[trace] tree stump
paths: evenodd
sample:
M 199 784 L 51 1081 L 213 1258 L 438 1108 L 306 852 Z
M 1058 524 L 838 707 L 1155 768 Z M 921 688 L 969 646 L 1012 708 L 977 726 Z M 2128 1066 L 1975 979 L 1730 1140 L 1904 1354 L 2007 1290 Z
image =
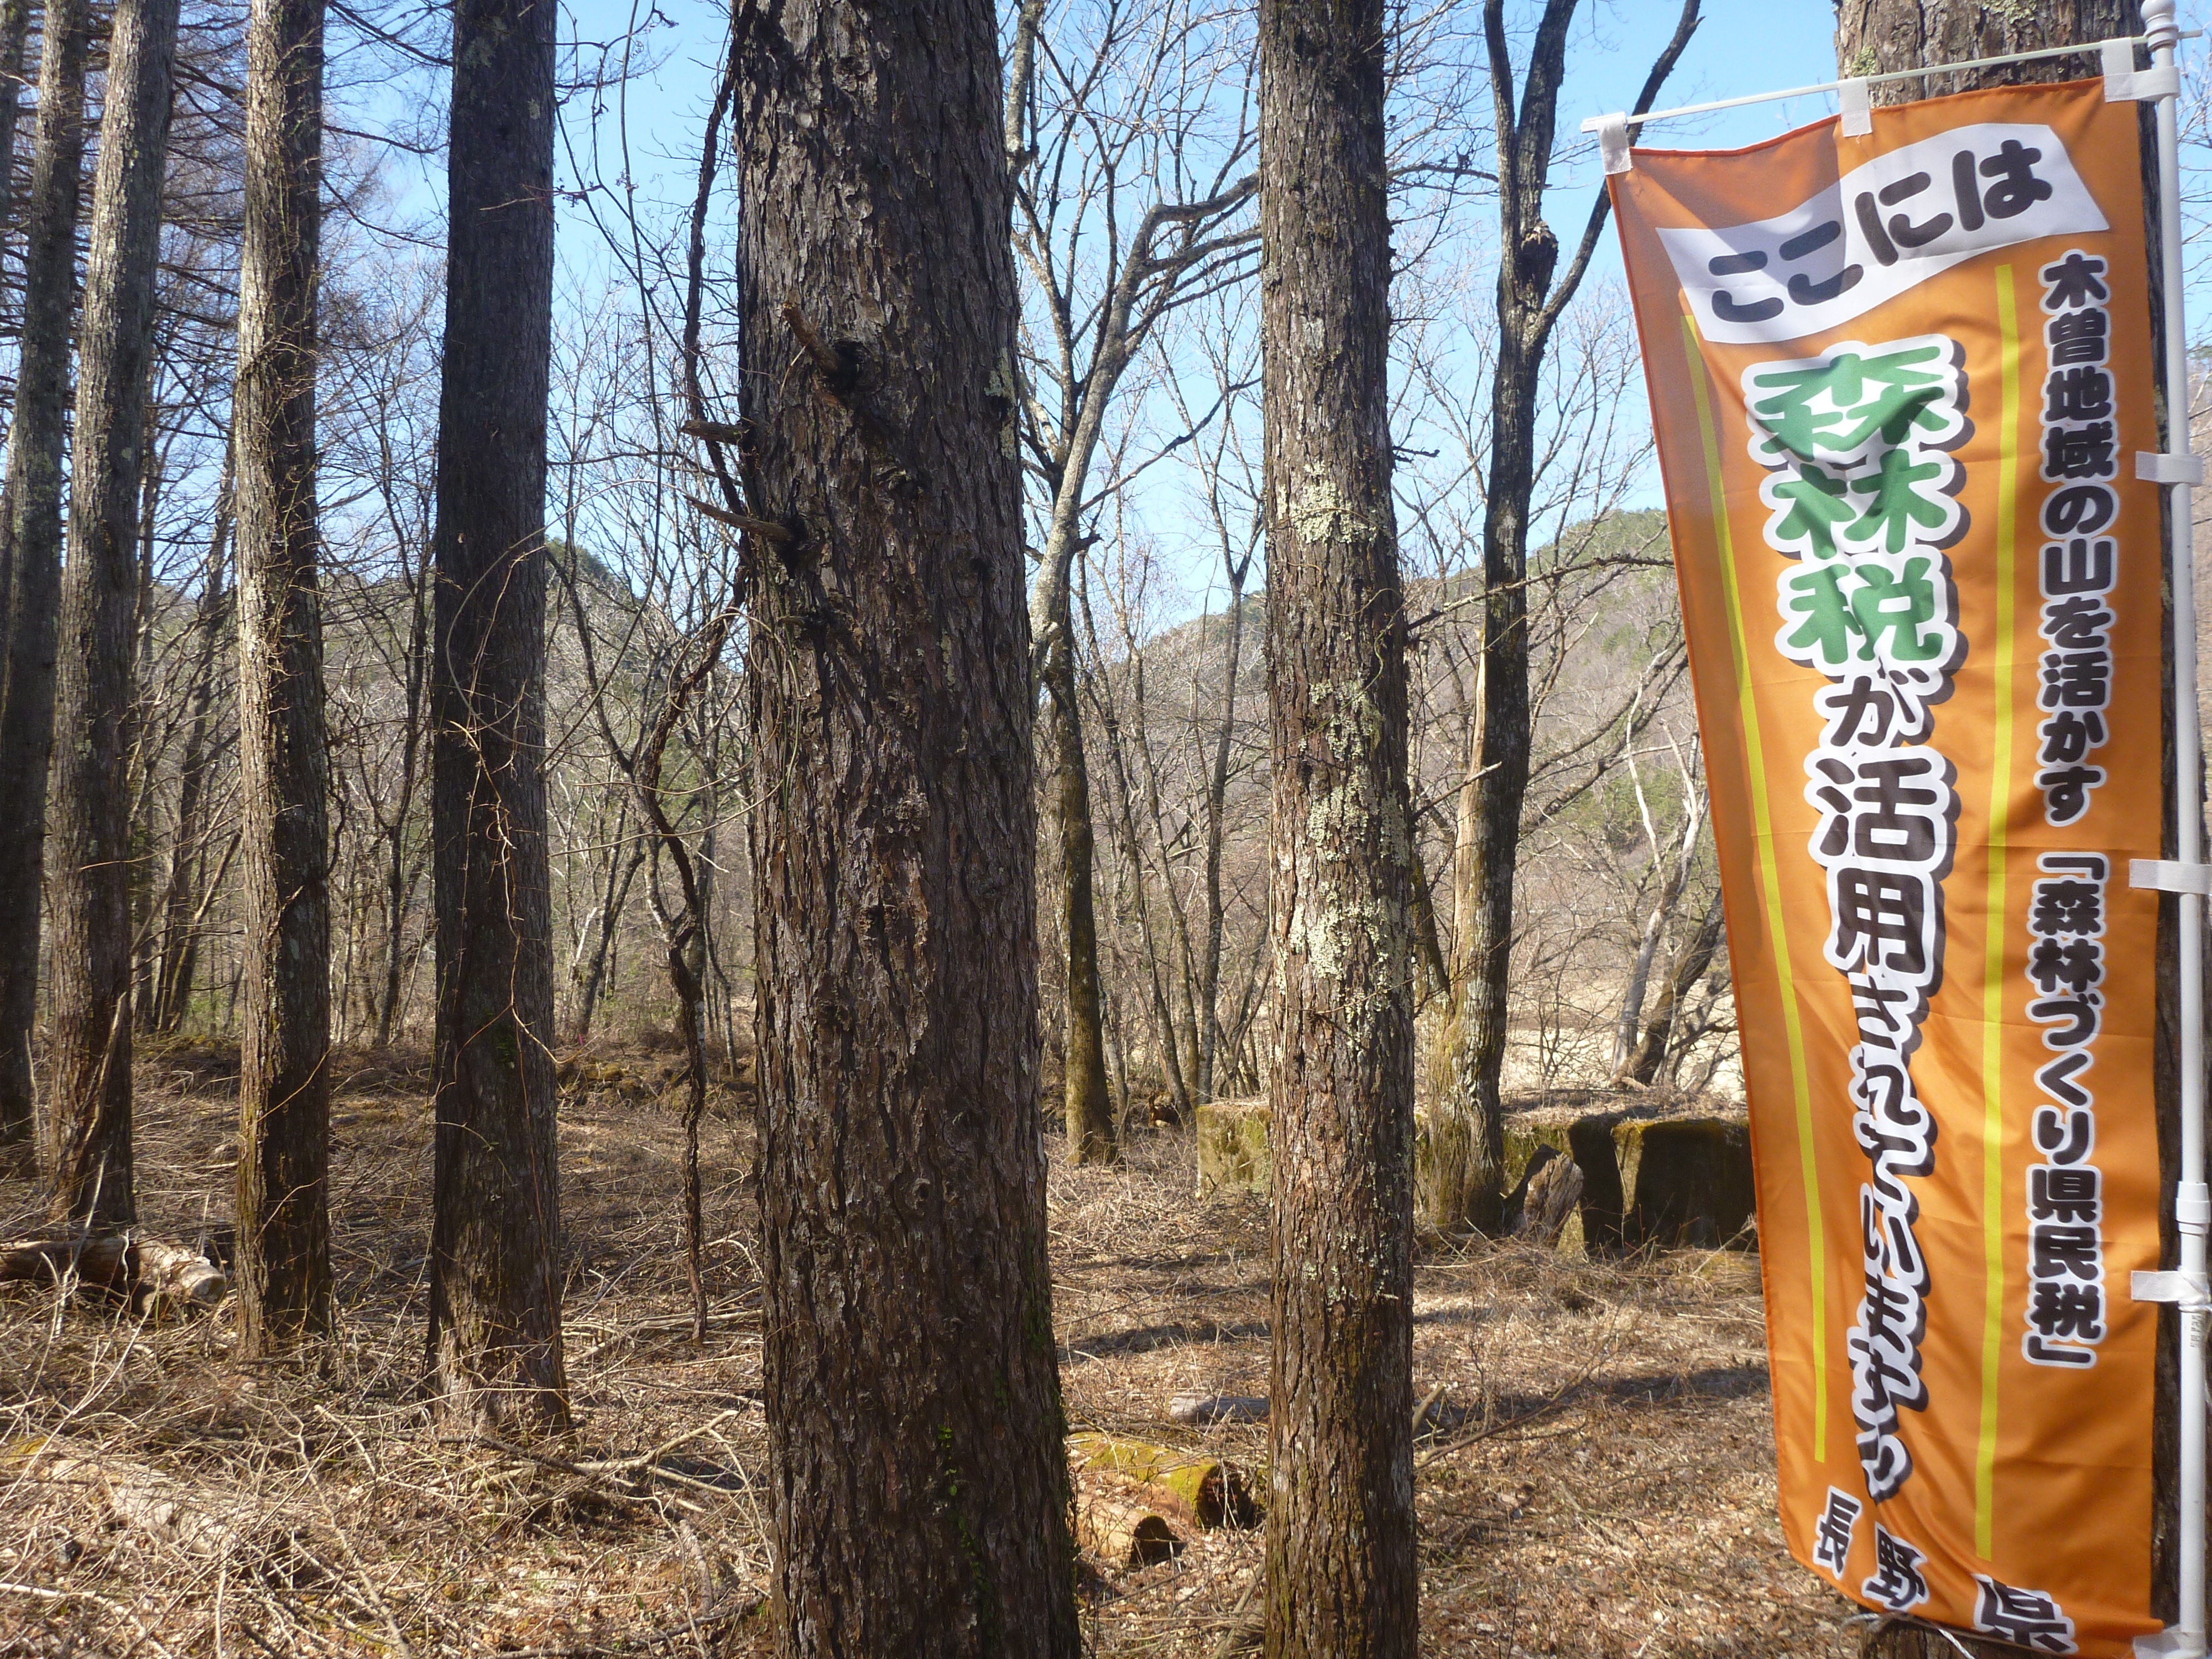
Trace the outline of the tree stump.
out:
M 1586 1182 L 1583 1173 L 1573 1158 L 1558 1154 L 1547 1146 L 1538 1159 L 1532 1159 L 1519 1213 L 1511 1228 L 1512 1236 L 1547 1249 L 1556 1248 L 1569 1221 L 1574 1217 Z

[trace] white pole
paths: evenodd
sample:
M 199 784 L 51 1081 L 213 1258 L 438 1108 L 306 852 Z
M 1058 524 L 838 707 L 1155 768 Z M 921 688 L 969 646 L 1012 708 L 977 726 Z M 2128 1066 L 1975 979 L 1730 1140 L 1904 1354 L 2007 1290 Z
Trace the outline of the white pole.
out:
M 2184 1297 L 2179 1316 L 2178 1624 L 2168 1634 L 2172 1652 L 2197 1659 L 2206 1654 L 2206 1316 L 2200 1296 Z M 2205 1170 L 2203 977 L 2205 899 L 2200 892 L 2179 893 L 2180 1169 L 2175 1204 L 2182 1274 L 2185 1284 L 2202 1285 L 2207 1265 L 2208 1192 Z M 2199 724 L 2191 484 L 2168 484 L 2172 580 L 2175 859 L 2184 867 L 2203 864 L 2203 840 L 2199 798 L 2201 737 Z M 2185 456 L 2191 449 L 2190 387 L 2186 348 L 2176 99 L 2169 94 L 2155 101 L 2168 453 Z M 2175 64 L 2176 0 L 2144 0 L 2145 38 L 2156 68 Z

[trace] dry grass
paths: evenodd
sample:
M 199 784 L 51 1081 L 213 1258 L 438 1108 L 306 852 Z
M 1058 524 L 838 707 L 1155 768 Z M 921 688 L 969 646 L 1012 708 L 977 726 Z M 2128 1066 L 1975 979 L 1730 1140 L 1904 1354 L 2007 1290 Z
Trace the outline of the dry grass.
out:
M 447 1440 L 418 1406 L 429 1150 L 420 1062 L 363 1056 L 340 1068 L 332 1195 L 344 1333 L 321 1372 L 234 1361 L 228 1312 L 186 1328 L 155 1326 L 16 1287 L 0 1294 L 0 1656 L 493 1655 L 764 1654 L 765 1496 L 749 1139 L 722 1100 L 706 1133 L 713 1323 L 703 1350 L 690 1345 L 673 1202 L 680 1144 L 664 1054 L 599 1054 L 573 1073 L 561 1132 L 571 1258 L 567 1326 L 578 1434 L 556 1459 Z M 1847 1607 L 1784 1555 L 1773 1514 L 1772 1450 L 1753 1261 L 1693 1252 L 1620 1267 L 1490 1246 L 1426 1261 L 1418 1278 L 1416 1382 L 1454 1431 L 1424 1442 L 1419 1477 L 1426 1653 L 1838 1659 L 1857 1647 Z M 1140 1132 L 1123 1170 L 1052 1169 L 1051 1207 L 1066 1391 L 1072 1424 L 1261 1463 L 1265 1426 L 1178 1427 L 1164 1420 L 1175 1392 L 1265 1393 L 1267 1278 L 1264 1210 L 1251 1200 L 1193 1198 L 1187 1136 Z M 1207 1533 L 1170 1563 L 1085 1578 L 1086 1632 L 1099 1655 L 1212 1656 L 1248 1620 L 1261 1534 Z M 234 1093 L 221 1054 L 180 1049 L 150 1058 L 140 1073 L 140 1200 L 149 1229 L 191 1238 L 228 1214 Z M 0 1218 L 28 1207 L 27 1189 L 0 1182 Z

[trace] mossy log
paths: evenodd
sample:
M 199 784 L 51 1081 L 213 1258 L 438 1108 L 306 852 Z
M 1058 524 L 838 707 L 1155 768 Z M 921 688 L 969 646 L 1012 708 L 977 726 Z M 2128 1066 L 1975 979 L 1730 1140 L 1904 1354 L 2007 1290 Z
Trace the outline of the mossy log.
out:
M 1067 1453 L 1079 1469 L 1103 1473 L 1160 1491 L 1187 1505 L 1199 1526 L 1210 1528 L 1224 1525 L 1243 1527 L 1255 1523 L 1259 1510 L 1240 1471 L 1223 1460 L 1160 1445 L 1117 1440 L 1093 1432 L 1070 1436 Z

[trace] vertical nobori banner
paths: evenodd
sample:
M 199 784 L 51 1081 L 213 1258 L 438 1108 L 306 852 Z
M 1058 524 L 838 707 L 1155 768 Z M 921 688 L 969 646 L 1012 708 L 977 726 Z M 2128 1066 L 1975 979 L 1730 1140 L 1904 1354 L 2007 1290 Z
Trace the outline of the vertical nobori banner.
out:
M 2160 501 L 2133 465 L 2157 441 L 2136 105 L 2106 102 L 2102 82 L 1968 94 L 1876 112 L 1863 136 L 1827 121 L 1738 153 L 1640 151 L 1613 183 L 1653 404 L 1714 802 L 1755 1151 L 1784 1523 L 1793 1552 L 1852 1598 L 2047 1652 L 2119 1655 L 2158 1626 L 2150 1607 L 2154 1309 L 2129 1300 L 2130 1270 L 2157 1266 L 2159 1162 L 2153 1103 L 2155 896 L 2128 888 L 2128 860 L 2160 851 Z

